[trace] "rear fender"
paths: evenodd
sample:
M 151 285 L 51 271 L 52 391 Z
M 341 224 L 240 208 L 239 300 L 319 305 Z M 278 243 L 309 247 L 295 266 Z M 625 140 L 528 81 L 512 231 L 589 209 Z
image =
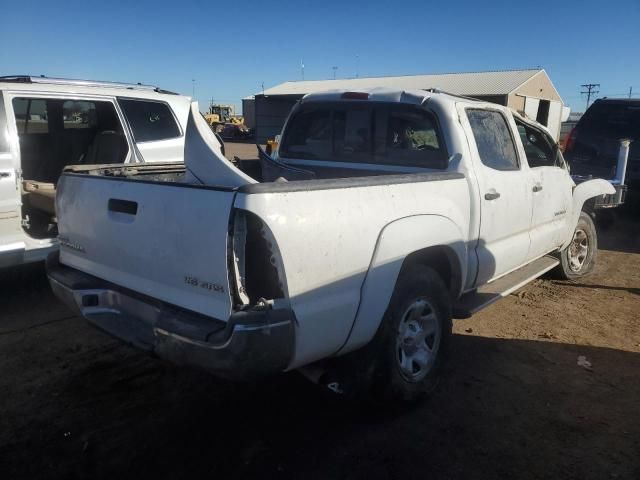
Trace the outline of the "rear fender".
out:
M 365 345 L 374 337 L 387 308 L 403 264 L 409 255 L 431 247 L 442 247 L 446 252 L 449 261 L 458 262 L 455 266 L 456 276 L 460 278 L 460 282 L 454 282 L 452 296 L 456 297 L 460 295 L 467 268 L 467 246 L 462 233 L 456 224 L 448 218 L 435 215 L 418 215 L 403 218 L 388 224 L 380 233 L 374 254 L 361 291 L 361 300 L 351 333 L 339 353 L 346 353 Z M 449 279 L 444 280 L 449 284 Z
M 590 199 L 603 195 L 614 194 L 615 190 L 611 183 L 602 179 L 593 179 L 581 183 L 575 187 L 573 192 L 572 209 L 571 217 L 565 237 L 565 241 L 561 248 L 562 249 L 566 248 L 570 242 L 581 212 L 584 208 L 584 204 Z

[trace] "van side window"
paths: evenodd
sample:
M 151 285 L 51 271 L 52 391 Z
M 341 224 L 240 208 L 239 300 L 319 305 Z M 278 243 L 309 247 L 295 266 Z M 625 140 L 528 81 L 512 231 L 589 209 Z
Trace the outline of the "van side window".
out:
M 467 109 L 467 115 L 475 140 L 480 158 L 483 164 L 491 168 L 498 170 L 519 170 L 519 165 L 515 145 L 505 118 L 500 112 L 493 110 Z
M 35 133 L 48 133 L 48 121 L 47 102 L 43 99 L 16 98 L 12 101 L 16 123 L 18 134 Z
M 518 130 L 524 149 L 528 163 L 531 168 L 546 166 L 555 166 L 562 167 L 564 163 L 558 148 L 554 141 L 541 131 L 535 129 L 516 119 L 516 123 Z
M 180 137 L 181 133 L 174 116 L 168 105 L 161 102 L 136 100 L 130 99 L 120 99 L 118 100 L 130 125 L 136 142 L 156 141 Z
M 71 99 L 14 97 L 12 102 L 19 139 L 21 168 L 25 180 L 50 183 L 56 183 L 65 165 L 82 164 L 100 164 L 123 163 L 126 159 L 129 152 L 129 146 L 114 104 L 109 101 L 81 101 Z
M 64 129 L 93 128 L 97 128 L 97 122 L 96 107 L 94 102 L 83 101 L 67 100 L 62 104 Z

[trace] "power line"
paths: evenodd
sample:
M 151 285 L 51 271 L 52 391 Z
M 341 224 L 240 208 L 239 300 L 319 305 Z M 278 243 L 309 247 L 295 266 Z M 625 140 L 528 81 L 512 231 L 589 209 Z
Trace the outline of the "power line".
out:
M 588 109 L 590 102 L 591 96 L 597 94 L 599 91 L 600 84 L 594 84 L 590 83 L 588 84 L 583 84 L 580 86 L 587 90 L 585 91 L 581 91 L 581 94 L 586 94 L 587 96 L 586 108 Z

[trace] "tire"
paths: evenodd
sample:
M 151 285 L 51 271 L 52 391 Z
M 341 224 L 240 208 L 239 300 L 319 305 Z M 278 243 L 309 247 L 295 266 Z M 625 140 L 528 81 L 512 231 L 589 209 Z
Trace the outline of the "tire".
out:
M 580 213 L 579 220 L 573 233 L 571 243 L 563 250 L 559 254 L 560 263 L 554 271 L 557 277 L 568 280 L 573 280 L 584 276 L 590 273 L 593 269 L 595 265 L 597 257 L 597 235 L 594 223 L 590 215 L 584 211 Z
M 443 280 L 434 269 L 420 265 L 413 265 L 403 270 L 397 282 L 389 305 L 382 322 L 373 340 L 365 349 L 368 353 L 368 370 L 370 380 L 368 400 L 376 404 L 386 404 L 396 401 L 415 401 L 424 397 L 436 387 L 439 374 L 445 358 L 451 335 L 452 326 L 451 317 L 451 303 L 448 290 Z

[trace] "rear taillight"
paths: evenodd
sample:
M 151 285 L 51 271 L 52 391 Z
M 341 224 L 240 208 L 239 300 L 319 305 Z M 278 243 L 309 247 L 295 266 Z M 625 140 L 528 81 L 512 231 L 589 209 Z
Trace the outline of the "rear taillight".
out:
M 262 299 L 269 300 L 284 298 L 284 291 L 282 265 L 279 252 L 270 230 L 257 215 L 243 210 L 235 210 L 233 229 L 231 268 L 235 287 L 235 303 L 241 305 L 256 305 Z
M 573 127 L 566 139 L 565 139 L 563 151 L 567 153 L 571 150 L 572 150 L 575 144 L 577 133 L 577 128 Z

